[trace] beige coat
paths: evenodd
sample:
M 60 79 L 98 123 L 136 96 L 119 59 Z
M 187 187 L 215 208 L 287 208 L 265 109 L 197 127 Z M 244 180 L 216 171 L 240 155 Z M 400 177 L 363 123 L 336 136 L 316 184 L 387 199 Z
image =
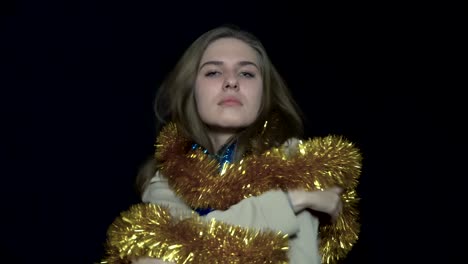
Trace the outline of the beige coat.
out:
M 319 224 L 318 219 L 307 211 L 303 211 L 297 214 L 295 214 L 290 204 L 287 194 L 280 190 L 272 190 L 259 196 L 247 198 L 232 206 L 228 209 L 224 211 L 216 210 L 203 217 L 208 220 L 213 218 L 223 222 L 249 228 L 268 229 L 276 231 L 281 231 L 289 235 L 289 258 L 291 264 L 317 264 L 321 263 L 321 257 L 318 251 L 318 228 Z M 173 215 L 181 215 L 192 210 L 185 202 L 178 197 L 170 187 L 166 178 L 158 172 L 157 172 L 144 192 L 142 198 L 143 202 L 152 203 L 169 206 Z

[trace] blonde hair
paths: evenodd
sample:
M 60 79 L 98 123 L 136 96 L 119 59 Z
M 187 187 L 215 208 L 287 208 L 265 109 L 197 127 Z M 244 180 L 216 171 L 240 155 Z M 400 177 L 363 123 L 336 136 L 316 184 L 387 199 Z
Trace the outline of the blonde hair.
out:
M 253 124 L 239 133 L 236 137 L 237 141 L 235 159 L 236 160 L 249 153 L 260 153 L 268 148 L 279 145 L 291 137 L 301 137 L 303 133 L 303 121 L 301 111 L 293 99 L 285 82 L 270 60 L 265 49 L 260 40 L 249 32 L 240 29 L 235 26 L 229 25 L 215 28 L 203 34 L 194 41 L 185 52 L 159 88 L 156 95 L 154 107 L 157 119 L 157 133 L 168 122 L 175 122 L 185 135 L 212 152 L 213 147 L 208 135 L 206 126 L 199 117 L 194 96 L 193 89 L 200 61 L 206 48 L 214 41 L 223 38 L 235 38 L 245 42 L 258 53 L 260 60 L 260 68 L 263 80 L 263 89 L 262 102 L 258 117 Z M 141 193 L 147 185 L 157 169 L 154 159 L 148 159 L 142 167 L 137 177 L 137 187 Z M 263 130 L 264 122 L 273 118 L 282 124 L 269 129 Z M 150 165 L 146 163 L 154 163 Z

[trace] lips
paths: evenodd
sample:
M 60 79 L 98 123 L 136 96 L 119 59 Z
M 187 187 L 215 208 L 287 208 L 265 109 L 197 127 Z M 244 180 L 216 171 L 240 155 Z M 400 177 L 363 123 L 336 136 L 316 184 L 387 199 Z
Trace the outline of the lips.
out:
M 227 98 L 223 98 L 219 103 L 219 105 L 227 106 L 231 106 L 242 105 L 241 101 L 235 97 L 225 97 Z

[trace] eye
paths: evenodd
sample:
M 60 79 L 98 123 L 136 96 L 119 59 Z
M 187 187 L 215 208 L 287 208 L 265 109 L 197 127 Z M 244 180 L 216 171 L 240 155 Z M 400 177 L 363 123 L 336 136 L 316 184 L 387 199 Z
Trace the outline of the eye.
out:
M 254 78 L 255 76 L 255 74 L 250 72 L 241 72 L 240 75 L 247 78 Z
M 209 71 L 205 73 L 205 76 L 208 77 L 212 77 L 217 76 L 221 74 L 221 72 L 217 71 Z

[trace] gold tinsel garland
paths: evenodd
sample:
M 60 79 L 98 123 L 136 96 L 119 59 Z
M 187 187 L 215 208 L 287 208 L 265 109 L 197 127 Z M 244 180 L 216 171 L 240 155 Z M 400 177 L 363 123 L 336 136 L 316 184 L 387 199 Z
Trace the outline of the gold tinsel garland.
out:
M 252 155 L 222 168 L 220 176 L 218 162 L 203 153 L 201 149 L 191 150 L 191 142 L 180 134 L 175 124 L 170 123 L 161 131 L 156 144 L 157 149 L 156 158 L 161 165 L 161 173 L 168 178 L 170 186 L 188 205 L 198 208 L 208 207 L 220 210 L 226 209 L 247 197 L 259 195 L 271 189 L 280 189 L 284 190 L 301 188 L 305 190 L 321 190 L 336 185 L 344 187 L 342 212 L 335 223 L 320 226 L 320 250 L 323 263 L 335 263 L 344 258 L 358 239 L 360 228 L 358 218 L 356 189 L 361 171 L 361 156 L 357 148 L 341 137 L 331 136 L 300 141 L 297 147 L 297 153 L 292 153 L 282 148 L 273 148 L 261 155 Z M 193 237 L 186 239 L 187 243 L 182 245 L 180 250 L 156 254 L 143 250 L 150 247 L 158 252 L 164 252 L 161 239 L 174 238 L 173 243 L 179 245 L 177 236 L 170 234 L 173 230 L 169 228 L 156 231 L 140 231 L 138 225 L 146 225 L 158 220 L 161 215 L 157 214 L 152 217 L 140 218 L 130 226 L 122 224 L 123 218 L 132 218 L 125 215 L 115 221 L 109 230 L 109 240 L 108 255 L 118 259 L 125 259 L 125 256 L 150 256 L 161 258 L 169 254 L 172 258 L 166 260 L 179 260 L 186 259 L 195 263 L 281 263 L 281 258 L 266 258 L 258 262 L 250 261 L 228 261 L 221 255 L 211 254 L 212 259 L 207 262 L 200 261 L 205 253 L 198 251 L 181 251 L 193 247 L 191 243 L 200 243 L 200 239 Z M 205 224 L 191 218 L 193 222 L 181 229 L 183 233 L 191 234 L 194 228 L 205 228 Z M 143 205 L 127 213 L 133 217 L 148 209 Z M 238 247 L 235 252 L 251 252 L 248 247 Z M 221 224 L 218 228 L 227 230 L 235 227 Z M 229 235 L 217 237 L 219 241 L 229 240 Z M 124 235 L 111 237 L 112 233 L 120 233 Z M 147 239 L 142 239 L 141 234 L 149 235 Z M 276 248 L 283 248 L 280 243 L 275 245 Z M 234 247 L 244 245 L 233 243 Z M 108 263 L 126 263 L 124 262 L 104 262 Z M 127 237 L 140 238 L 134 240 Z M 156 236 L 154 241 L 149 238 Z M 189 253 L 192 258 L 187 259 Z
M 189 217 L 174 218 L 167 207 L 151 204 L 137 204 L 121 214 L 111 226 L 108 231 L 107 258 L 100 263 L 117 264 L 125 264 L 130 263 L 130 258 L 140 256 L 147 256 L 177 263 L 244 263 L 261 264 L 268 263 L 283 264 L 287 263 L 288 240 L 287 235 L 268 231 L 262 232 L 252 229 L 247 229 L 226 224 L 215 220 L 205 221 L 194 213 Z

